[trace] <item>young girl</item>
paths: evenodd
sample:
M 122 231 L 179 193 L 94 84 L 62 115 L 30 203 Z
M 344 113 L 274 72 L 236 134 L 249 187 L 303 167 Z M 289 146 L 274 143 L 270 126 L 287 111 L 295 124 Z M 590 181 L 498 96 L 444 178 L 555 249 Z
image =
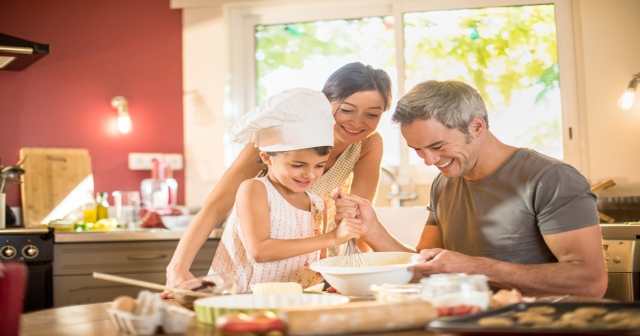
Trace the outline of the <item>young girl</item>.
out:
M 259 149 L 259 158 L 267 167 L 267 176 L 246 180 L 242 183 L 236 195 L 236 201 L 227 223 L 209 273 L 230 273 L 236 276 L 239 293 L 251 292 L 251 284 L 269 282 L 298 282 L 305 288 L 323 281 L 320 275 L 310 269 L 308 265 L 319 259 L 321 249 L 340 244 L 360 236 L 360 220 L 346 217 L 332 232 L 323 233 L 323 221 L 324 203 L 321 197 L 307 192 L 310 185 L 321 176 L 333 145 L 335 120 L 332 114 L 332 107 L 323 93 L 303 88 L 298 88 L 285 91 L 268 99 L 254 110 L 246 114 L 232 129 L 236 142 L 254 142 Z

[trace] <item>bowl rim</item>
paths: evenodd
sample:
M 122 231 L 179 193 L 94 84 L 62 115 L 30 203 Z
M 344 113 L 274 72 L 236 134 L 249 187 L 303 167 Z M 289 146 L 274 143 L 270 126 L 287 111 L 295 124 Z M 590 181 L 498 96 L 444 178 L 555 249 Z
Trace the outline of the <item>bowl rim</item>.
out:
M 324 274 L 335 275 L 358 274 L 363 274 L 376 273 L 395 270 L 414 266 L 421 262 L 416 260 L 420 256 L 419 253 L 395 251 L 385 252 L 383 253 L 411 254 L 410 261 L 409 263 L 379 266 L 357 267 L 327 266 L 323 265 L 330 260 L 334 260 L 338 258 L 342 258 L 344 256 L 336 256 L 319 260 L 311 263 L 309 267 L 313 270 Z M 366 255 L 370 253 L 381 253 L 379 252 L 368 252 L 362 254 Z

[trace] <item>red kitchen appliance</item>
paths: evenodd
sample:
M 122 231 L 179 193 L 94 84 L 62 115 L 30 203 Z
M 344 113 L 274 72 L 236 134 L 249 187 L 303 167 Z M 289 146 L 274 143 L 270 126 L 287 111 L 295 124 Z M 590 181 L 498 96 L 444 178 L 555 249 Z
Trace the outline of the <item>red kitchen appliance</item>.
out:
M 140 214 L 142 219 L 141 227 L 146 228 L 165 228 L 161 221 L 160 216 L 167 215 L 179 215 L 182 213 L 176 208 L 177 198 L 177 181 L 172 178 L 172 171 L 168 162 L 159 160 L 153 160 L 152 177 L 142 181 L 141 186 L 142 209 Z
M 24 264 L 19 262 L 0 262 L 0 336 L 15 336 L 19 335 L 20 316 L 22 312 L 23 300 L 27 278 L 26 268 Z

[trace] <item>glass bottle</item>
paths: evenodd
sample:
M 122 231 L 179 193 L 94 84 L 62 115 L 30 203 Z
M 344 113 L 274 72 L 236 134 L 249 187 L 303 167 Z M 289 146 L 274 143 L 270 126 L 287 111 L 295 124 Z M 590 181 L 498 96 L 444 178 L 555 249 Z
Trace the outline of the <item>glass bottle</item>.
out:
M 88 191 L 85 203 L 83 207 L 84 221 L 81 227 L 76 227 L 75 230 L 81 230 L 86 229 L 88 225 L 93 225 L 97 220 L 97 204 L 95 199 L 93 196 L 93 191 Z
M 109 217 L 108 210 L 109 206 L 108 199 L 108 193 L 106 192 L 100 192 L 96 194 L 96 220 L 99 220 L 104 219 Z

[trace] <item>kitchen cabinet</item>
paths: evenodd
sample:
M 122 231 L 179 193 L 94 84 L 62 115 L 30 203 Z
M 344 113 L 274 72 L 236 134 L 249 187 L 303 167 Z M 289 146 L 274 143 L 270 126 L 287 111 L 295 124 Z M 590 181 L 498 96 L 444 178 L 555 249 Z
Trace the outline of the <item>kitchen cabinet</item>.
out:
M 162 284 L 166 283 L 165 269 L 169 263 L 178 244 L 178 240 L 147 240 L 145 241 L 117 241 L 87 242 L 54 244 L 53 280 L 54 298 L 54 307 L 112 301 L 116 296 L 125 295 L 135 297 L 143 288 L 92 278 L 93 272 L 98 272 L 117 275 L 130 278 Z M 190 270 L 195 277 L 207 274 L 220 239 L 208 239 L 195 257 Z

